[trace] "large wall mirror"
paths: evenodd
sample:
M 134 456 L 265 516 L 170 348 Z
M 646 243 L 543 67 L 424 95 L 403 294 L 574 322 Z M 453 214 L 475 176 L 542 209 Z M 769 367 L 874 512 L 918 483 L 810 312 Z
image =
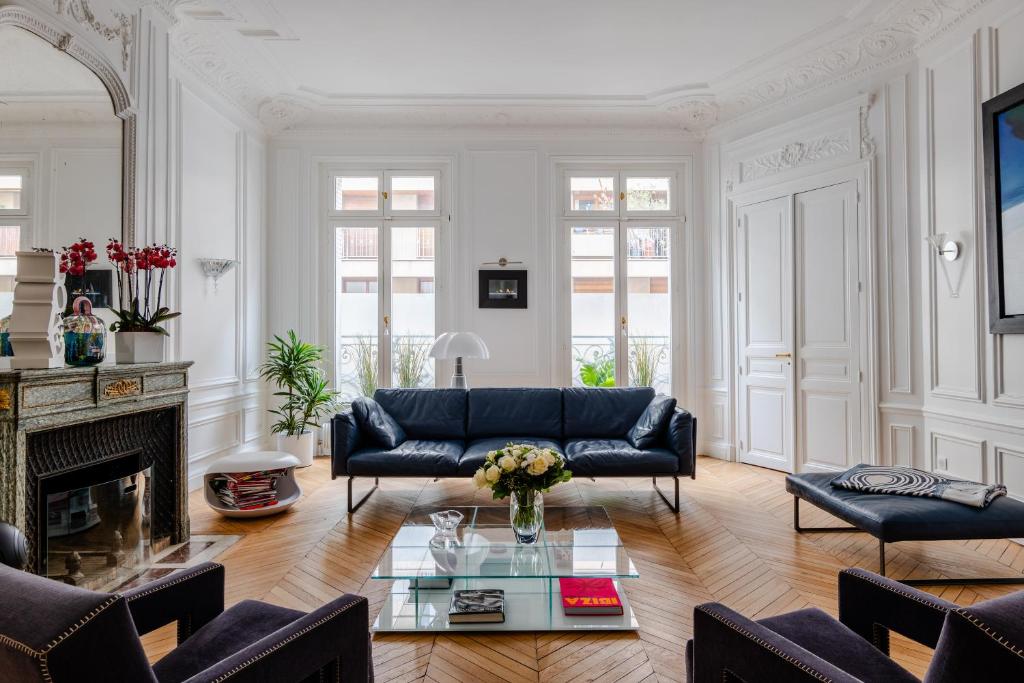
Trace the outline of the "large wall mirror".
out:
M 12 307 L 16 251 L 37 248 L 62 249 L 85 236 L 94 242 L 98 256 L 88 281 L 68 278 L 69 294 L 86 293 L 100 310 L 109 306 L 111 271 L 103 250 L 108 239 L 114 236 L 131 243 L 130 219 L 126 222 L 124 190 L 126 122 L 114 112 L 126 109 L 126 97 L 121 91 L 114 96 L 94 70 L 71 54 L 85 54 L 70 36 L 53 35 L 45 37 L 16 25 L 0 23 L 0 319 L 10 314 Z

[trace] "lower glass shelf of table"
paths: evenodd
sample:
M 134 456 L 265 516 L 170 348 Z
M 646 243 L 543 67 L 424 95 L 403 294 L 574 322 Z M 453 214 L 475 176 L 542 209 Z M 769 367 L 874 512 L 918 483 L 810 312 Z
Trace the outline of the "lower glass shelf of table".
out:
M 439 534 L 427 516 L 436 509 L 414 508 L 382 557 L 371 578 L 394 581 L 372 628 L 378 632 L 431 631 L 512 631 L 637 630 L 638 623 L 621 583 L 639 575 L 603 507 L 550 507 L 545 510 L 544 522 L 537 544 L 517 544 L 508 521 L 508 507 L 455 507 L 465 518 L 453 535 Z M 559 578 L 611 578 L 624 609 L 621 616 L 584 615 L 567 617 L 563 612 Z M 504 590 L 504 623 L 449 623 L 448 613 L 454 590 L 485 589 Z

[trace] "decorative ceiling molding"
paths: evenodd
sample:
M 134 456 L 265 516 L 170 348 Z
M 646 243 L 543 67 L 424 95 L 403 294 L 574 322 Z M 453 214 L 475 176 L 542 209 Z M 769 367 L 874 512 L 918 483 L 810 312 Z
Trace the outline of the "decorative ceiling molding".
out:
M 57 15 L 66 15 L 78 23 L 88 27 L 109 41 L 117 39 L 121 45 L 121 67 L 123 71 L 127 71 L 130 63 L 131 53 L 136 37 L 136 29 L 135 18 L 114 10 L 110 10 L 116 23 L 104 23 L 97 19 L 89 4 L 89 0 L 53 0 L 54 8 Z
M 172 53 L 187 69 L 259 121 L 273 134 L 295 127 L 450 127 L 465 126 L 498 127 L 623 126 L 635 129 L 652 128 L 681 131 L 699 139 L 718 125 L 740 120 L 769 107 L 782 106 L 814 93 L 912 58 L 916 50 L 952 28 L 991 0 L 896 0 L 872 21 L 824 47 L 782 63 L 766 55 L 757 74 L 707 85 L 682 87 L 645 96 L 613 97 L 432 96 L 343 96 L 285 84 L 278 65 L 260 50 L 237 55 L 215 31 L 233 30 L 243 22 L 238 5 L 230 0 L 216 0 L 225 18 L 216 22 L 199 22 L 181 11 L 191 0 L 160 0 L 178 8 L 179 21 L 172 31 Z M 54 0 L 59 3 L 86 5 L 85 0 Z
M 838 157 L 851 152 L 851 140 L 843 133 L 831 133 L 790 143 L 773 151 L 740 162 L 740 173 L 742 182 L 749 182 L 784 171 Z

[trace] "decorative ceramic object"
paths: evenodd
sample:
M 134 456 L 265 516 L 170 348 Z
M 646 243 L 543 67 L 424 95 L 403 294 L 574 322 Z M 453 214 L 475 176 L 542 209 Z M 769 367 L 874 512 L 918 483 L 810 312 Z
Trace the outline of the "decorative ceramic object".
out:
M 13 357 L 13 349 L 10 342 L 10 326 L 11 316 L 9 315 L 0 319 L 0 369 L 9 369 L 11 366 L 11 357 Z
M 277 446 L 278 450 L 291 454 L 297 457 L 300 462 L 300 466 L 305 467 L 313 464 L 317 443 L 317 433 L 313 431 L 305 431 L 300 434 L 294 435 L 289 435 L 281 433 L 277 434 Z
M 58 255 L 51 251 L 16 251 L 17 270 L 9 337 L 15 356 L 10 362 L 13 369 L 55 368 L 64 366 L 64 343 L 61 319 L 66 303 L 66 296 L 63 284 L 63 276 L 59 271 Z
M 156 363 L 163 362 L 167 335 L 155 332 L 122 332 L 116 332 L 115 356 L 117 364 L 150 363 Z
M 85 366 L 97 364 L 103 361 L 105 354 L 106 331 L 104 322 L 92 313 L 91 301 L 86 296 L 78 296 L 72 304 L 72 314 L 65 316 L 63 322 L 65 353 L 65 363 L 74 366 Z
M 294 475 L 294 468 L 301 464 L 294 456 L 287 453 L 275 451 L 251 451 L 232 454 L 217 459 L 208 466 L 204 479 L 204 496 L 208 505 L 220 514 L 230 517 L 257 517 L 271 515 L 285 511 L 301 498 L 301 489 Z M 278 497 L 277 505 L 246 510 L 235 508 L 224 504 L 218 497 L 211 485 L 211 481 L 225 473 L 264 471 L 275 469 L 286 469 L 286 474 L 278 480 L 276 489 Z

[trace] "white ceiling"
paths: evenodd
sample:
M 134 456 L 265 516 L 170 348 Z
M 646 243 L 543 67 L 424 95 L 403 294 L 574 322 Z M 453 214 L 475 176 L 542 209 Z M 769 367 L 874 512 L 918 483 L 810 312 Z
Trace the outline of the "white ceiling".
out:
M 586 125 L 639 125 L 699 129 L 765 104 L 910 55 L 917 44 L 971 9 L 967 0 L 581 0 L 183 0 L 177 10 L 181 19 L 173 36 L 173 50 L 190 69 L 274 128 L 293 126 L 302 121 L 319 124 L 382 125 L 388 122 L 428 125 L 582 123 Z

